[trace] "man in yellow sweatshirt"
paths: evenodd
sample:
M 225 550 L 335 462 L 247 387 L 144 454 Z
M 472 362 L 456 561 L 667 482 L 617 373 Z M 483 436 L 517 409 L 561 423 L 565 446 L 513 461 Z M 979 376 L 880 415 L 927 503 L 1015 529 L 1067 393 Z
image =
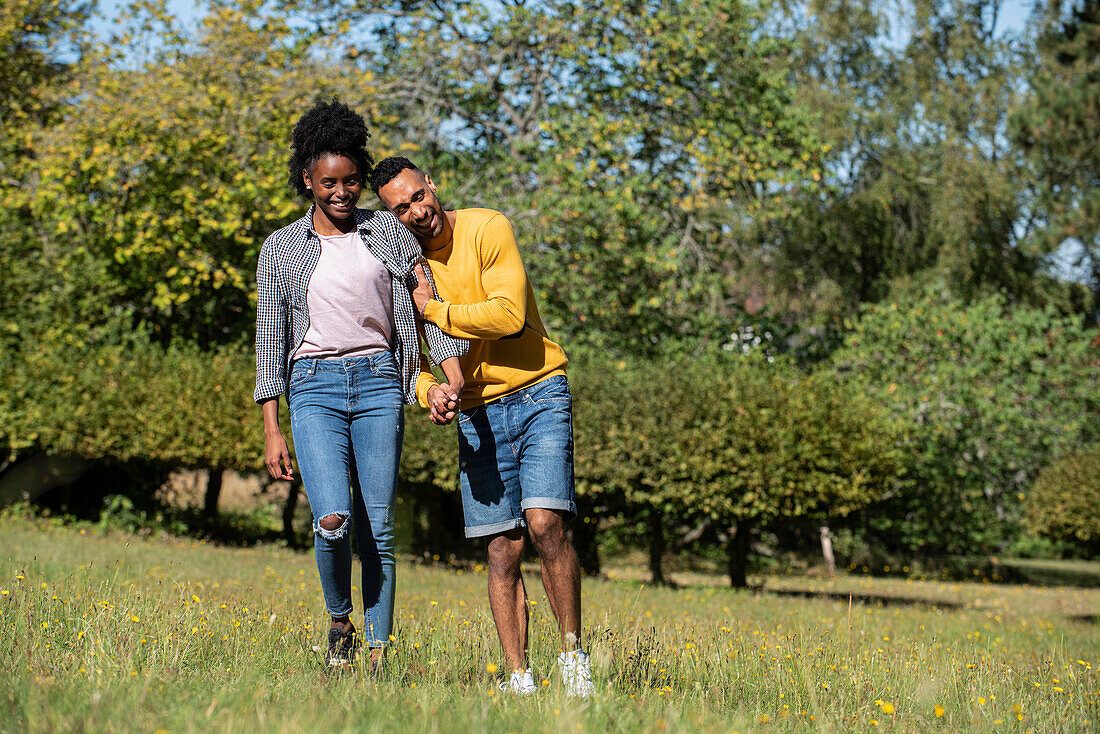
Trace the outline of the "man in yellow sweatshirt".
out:
M 528 603 L 520 569 L 525 526 L 540 556 L 543 585 L 563 636 L 559 665 L 568 693 L 587 697 L 593 690 L 588 656 L 581 647 L 580 572 L 576 554 L 564 531 L 564 522 L 575 517 L 571 396 L 566 375 L 567 358 L 560 346 L 547 337 L 509 220 L 501 213 L 487 209 L 443 210 L 433 182 L 406 158 L 387 158 L 375 166 L 370 184 L 381 201 L 417 238 L 432 270 L 439 297 L 435 298 L 423 275 L 412 297 L 420 315 L 450 335 L 471 339 L 470 351 L 461 361 L 464 383 L 440 385 L 424 360 L 416 388 L 418 399 L 438 425 L 458 417 L 460 480 L 467 537 L 484 537 L 488 539 L 489 599 L 502 647 L 513 672 L 505 687 L 522 695 L 537 690 L 527 662 Z

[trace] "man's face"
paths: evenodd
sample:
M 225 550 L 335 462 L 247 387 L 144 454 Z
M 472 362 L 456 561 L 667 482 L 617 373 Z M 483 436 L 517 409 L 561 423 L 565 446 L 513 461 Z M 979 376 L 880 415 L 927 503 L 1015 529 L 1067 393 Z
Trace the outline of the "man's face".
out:
M 404 169 L 388 183 L 377 191 L 383 205 L 390 211 L 420 240 L 432 240 L 442 233 L 446 223 L 445 215 L 436 195 L 436 188 L 431 179 L 418 170 Z

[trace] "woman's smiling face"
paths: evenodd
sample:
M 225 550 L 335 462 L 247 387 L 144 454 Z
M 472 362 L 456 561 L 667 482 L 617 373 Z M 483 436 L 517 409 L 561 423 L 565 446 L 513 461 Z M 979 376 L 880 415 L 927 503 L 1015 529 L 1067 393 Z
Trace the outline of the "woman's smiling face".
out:
M 318 159 L 310 169 L 303 172 L 305 182 L 312 192 L 316 206 L 334 224 L 353 216 L 362 191 L 363 183 L 356 162 L 347 156 L 329 154 Z

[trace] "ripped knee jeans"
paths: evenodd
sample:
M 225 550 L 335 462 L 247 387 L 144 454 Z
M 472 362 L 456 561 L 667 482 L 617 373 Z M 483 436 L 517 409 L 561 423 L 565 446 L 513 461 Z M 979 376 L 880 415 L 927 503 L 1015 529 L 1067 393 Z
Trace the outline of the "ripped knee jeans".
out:
M 312 512 L 316 561 L 328 614 L 339 619 L 353 612 L 351 592 L 353 538 L 360 558 L 364 624 L 360 631 L 369 647 L 385 647 L 392 630 L 395 571 L 394 538 L 394 501 L 403 434 L 403 404 L 397 365 L 390 352 L 356 358 L 324 360 L 306 359 L 296 361 L 292 367 L 287 395 L 291 414 L 291 427 L 299 469 Z

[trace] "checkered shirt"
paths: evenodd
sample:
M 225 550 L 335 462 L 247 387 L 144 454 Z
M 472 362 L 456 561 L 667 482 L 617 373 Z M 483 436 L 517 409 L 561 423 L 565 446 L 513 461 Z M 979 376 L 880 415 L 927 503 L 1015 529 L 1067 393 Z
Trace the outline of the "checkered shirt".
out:
M 305 216 L 269 236 L 262 245 L 257 268 L 256 386 L 253 399 L 258 403 L 280 396 L 286 391 L 291 358 L 303 341 L 310 323 L 307 302 L 307 288 L 320 256 L 320 241 L 312 226 L 313 205 Z M 397 337 L 392 348 L 401 373 L 404 399 L 408 405 L 416 402 L 415 385 L 420 369 L 420 348 L 415 310 L 410 291 L 417 284 L 413 267 L 421 258 L 420 245 L 390 212 L 358 209 L 356 213 L 358 230 L 364 244 L 386 267 L 392 276 L 394 322 Z M 464 356 L 470 347 L 467 340 L 446 335 L 434 323 L 421 322 L 432 360 L 438 365 L 447 358 Z M 426 263 L 425 270 L 434 293 L 436 286 Z

